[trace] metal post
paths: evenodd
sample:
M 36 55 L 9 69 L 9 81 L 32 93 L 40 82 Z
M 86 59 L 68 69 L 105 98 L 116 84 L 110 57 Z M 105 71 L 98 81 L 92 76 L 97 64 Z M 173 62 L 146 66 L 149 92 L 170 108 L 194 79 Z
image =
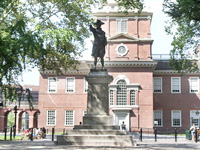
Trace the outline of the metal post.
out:
M 197 135 L 197 129 L 195 129 L 195 141 L 197 144 L 197 138 L 198 140 Z
M 14 139 L 16 135 L 16 124 L 17 112 L 17 106 L 14 107 L 15 119 L 15 123 L 13 127 L 15 128 L 13 128 L 14 130 Z
M 36 113 L 36 130 L 38 127 L 38 113 Z
M 10 141 L 12 141 L 12 130 L 13 130 L 11 126 L 10 131 Z
M 54 141 L 54 128 L 52 128 L 52 141 Z
M 7 138 L 6 140 L 7 132 L 7 128 L 5 126 L 4 130 L 5 134 L 4 139 L 6 142 Z
M 177 129 L 175 127 L 175 142 L 177 142 Z
M 155 137 L 155 142 L 157 142 L 157 129 L 155 127 L 154 131 Z
M 31 128 L 31 141 L 33 141 L 33 128 Z
M 65 134 L 65 128 L 63 128 L 63 134 Z
M 140 128 L 140 138 L 139 138 L 141 142 L 142 140 L 142 128 Z

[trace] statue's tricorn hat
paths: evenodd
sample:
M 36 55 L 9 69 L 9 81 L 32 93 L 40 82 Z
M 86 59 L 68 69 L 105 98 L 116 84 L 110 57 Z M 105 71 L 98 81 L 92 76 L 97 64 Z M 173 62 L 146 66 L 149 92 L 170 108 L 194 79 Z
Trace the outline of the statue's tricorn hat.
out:
M 101 25 L 105 24 L 100 20 L 98 20 L 93 24 L 97 25 L 97 24 Z

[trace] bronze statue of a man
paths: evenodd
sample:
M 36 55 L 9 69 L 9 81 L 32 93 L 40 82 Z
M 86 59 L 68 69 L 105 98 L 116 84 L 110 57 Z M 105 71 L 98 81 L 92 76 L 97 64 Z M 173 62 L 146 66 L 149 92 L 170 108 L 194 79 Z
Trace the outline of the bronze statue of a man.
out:
M 102 66 L 102 69 L 106 69 L 104 67 L 104 59 L 105 51 L 105 47 L 107 44 L 107 40 L 105 34 L 105 32 L 101 29 L 101 25 L 105 24 L 99 20 L 98 20 L 94 23 L 96 26 L 96 28 L 93 28 L 91 24 L 90 27 L 90 31 L 92 31 L 94 36 L 94 41 L 93 45 L 92 54 L 91 54 L 94 58 L 94 67 L 95 65 L 94 69 L 96 69 L 97 62 L 97 58 L 100 57 Z

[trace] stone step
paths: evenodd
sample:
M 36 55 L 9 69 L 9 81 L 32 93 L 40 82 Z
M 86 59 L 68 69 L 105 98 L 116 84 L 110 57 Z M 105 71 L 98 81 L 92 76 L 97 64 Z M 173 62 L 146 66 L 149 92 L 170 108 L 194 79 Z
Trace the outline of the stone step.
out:
M 66 131 L 66 135 L 125 135 L 128 133 L 124 130 L 104 130 L 88 129 L 83 129 L 81 130 L 68 130 Z
M 134 141 L 134 137 L 131 135 L 87 135 L 61 135 L 57 136 L 57 142 L 56 140 L 55 144 L 60 145 L 71 145 L 88 146 L 136 146 L 136 142 Z
M 120 128 L 120 126 L 116 125 L 86 125 L 82 124 L 84 125 L 75 125 L 73 129 L 75 130 L 79 129 L 77 130 L 86 129 L 94 129 L 109 130 L 119 130 Z

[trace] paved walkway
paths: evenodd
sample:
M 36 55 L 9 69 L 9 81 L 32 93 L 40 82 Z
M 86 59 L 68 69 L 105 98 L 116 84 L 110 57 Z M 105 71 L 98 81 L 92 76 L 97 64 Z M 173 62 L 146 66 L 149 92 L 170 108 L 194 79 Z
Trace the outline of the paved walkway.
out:
M 60 149 L 79 150 L 116 150 L 120 149 L 127 150 L 134 149 L 153 150 L 195 150 L 200 149 L 200 142 L 196 143 L 189 140 L 186 140 L 185 137 L 178 137 L 177 142 L 175 142 L 174 137 L 170 136 L 158 136 L 157 142 L 155 142 L 154 137 L 153 135 L 149 135 L 143 136 L 143 142 L 139 141 L 138 137 L 136 134 L 135 138 L 138 146 L 134 147 L 104 147 L 100 146 L 94 147 L 76 146 L 56 145 L 53 144 L 55 143 L 50 140 L 52 139 L 48 139 L 29 141 L 25 140 L 21 141 L 0 141 L 0 149 L 46 149 L 44 150 L 53 149 Z

